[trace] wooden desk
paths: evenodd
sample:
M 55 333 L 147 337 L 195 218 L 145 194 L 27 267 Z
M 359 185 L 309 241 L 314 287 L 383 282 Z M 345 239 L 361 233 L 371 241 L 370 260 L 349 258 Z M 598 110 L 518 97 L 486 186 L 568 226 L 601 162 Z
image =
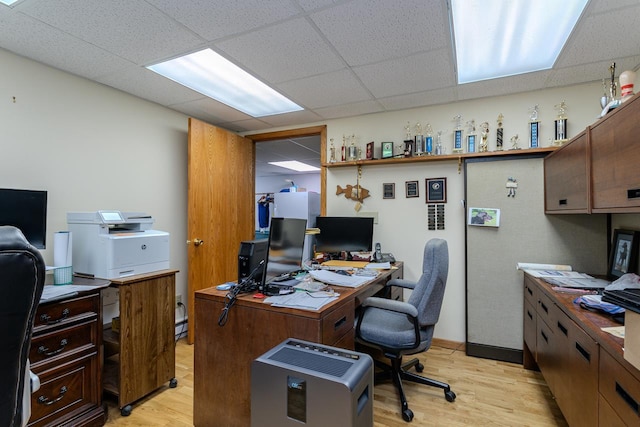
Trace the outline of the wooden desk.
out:
M 582 308 L 573 302 L 578 295 L 555 292 L 547 282 L 525 274 L 524 283 L 524 366 L 529 369 L 539 367 L 568 423 L 572 426 L 623 426 L 640 425 L 640 371 L 623 358 L 624 340 L 601 330 L 602 327 L 620 326 L 608 316 Z
M 85 426 L 102 426 L 106 421 L 106 412 L 102 402 L 102 304 L 100 287 L 82 292 L 53 301 L 40 303 L 36 313 L 29 357 L 32 371 L 39 376 L 42 387 L 31 395 L 31 416 L 28 426 L 62 425 Z M 108 280 L 73 277 L 73 285 L 105 286 L 109 284 Z
M 356 309 L 364 299 L 382 291 L 388 279 L 403 277 L 403 263 L 397 262 L 396 269 L 385 271 L 370 283 L 356 289 L 332 287 L 341 294 L 339 299 L 327 305 L 317 312 L 273 307 L 247 295 L 240 297 L 229 311 L 227 325 L 218 326 L 218 318 L 225 304 L 226 291 L 217 291 L 214 287 L 195 292 L 194 404 L 194 425 L 200 427 L 206 426 L 245 427 L 250 425 L 250 367 L 253 360 L 288 338 L 296 338 L 343 348 L 354 349 L 355 334 L 354 325 Z

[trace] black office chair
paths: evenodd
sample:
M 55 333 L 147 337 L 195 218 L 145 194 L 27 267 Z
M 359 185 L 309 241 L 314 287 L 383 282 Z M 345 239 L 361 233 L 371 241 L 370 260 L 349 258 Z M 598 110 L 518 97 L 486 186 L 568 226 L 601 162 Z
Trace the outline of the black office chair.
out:
M 402 356 L 406 354 L 415 354 L 426 350 L 430 347 L 435 325 L 439 318 L 448 272 L 448 250 L 447 241 L 440 239 L 431 239 L 425 246 L 423 260 L 423 273 L 417 283 L 399 279 L 390 280 L 386 286 L 398 286 L 413 290 L 408 302 L 372 297 L 368 298 L 363 302 L 356 329 L 356 339 L 359 343 L 381 350 L 392 364 L 388 365 L 376 360 L 376 366 L 383 369 L 376 374 L 376 382 L 392 379 L 399 393 L 403 420 L 410 422 L 413 418 L 413 412 L 409 409 L 401 381 L 405 380 L 442 388 L 447 401 L 453 402 L 456 396 L 448 384 L 406 371 L 413 366 L 420 373 L 425 368 L 416 358 L 403 365 Z
M 27 424 L 29 418 L 31 385 L 29 379 L 29 368 L 28 359 L 34 318 L 44 286 L 45 270 L 45 263 L 39 251 L 29 244 L 19 229 L 9 226 L 0 226 L 0 326 L 0 340 L 2 347 L 0 354 L 0 426 L 19 427 Z

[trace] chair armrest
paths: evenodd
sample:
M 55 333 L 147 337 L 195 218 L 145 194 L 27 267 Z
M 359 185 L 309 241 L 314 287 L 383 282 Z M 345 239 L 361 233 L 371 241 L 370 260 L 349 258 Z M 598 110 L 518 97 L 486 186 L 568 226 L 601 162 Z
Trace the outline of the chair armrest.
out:
M 386 286 L 396 286 L 409 289 L 414 289 L 416 285 L 416 283 L 408 280 L 402 279 L 390 279 L 386 284 Z
M 413 318 L 417 318 L 418 314 L 416 307 L 408 303 L 400 301 L 383 298 L 373 297 L 368 297 L 362 304 L 363 308 L 373 307 L 377 308 L 396 312 L 408 315 Z

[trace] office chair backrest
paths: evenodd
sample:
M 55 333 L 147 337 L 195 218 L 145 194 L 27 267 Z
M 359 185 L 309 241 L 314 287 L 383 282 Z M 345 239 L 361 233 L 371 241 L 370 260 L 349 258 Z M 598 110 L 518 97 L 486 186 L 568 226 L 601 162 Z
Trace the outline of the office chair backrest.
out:
M 2 345 L 0 352 L 0 425 L 13 427 L 23 425 L 22 415 L 23 395 L 25 387 L 31 387 L 24 381 L 31 340 L 34 318 L 44 286 L 45 264 L 39 251 L 29 244 L 20 230 L 11 226 L 0 226 L 0 325 L 0 341 Z
M 408 302 L 416 307 L 418 311 L 418 319 L 421 326 L 435 325 L 439 318 L 448 272 L 449 261 L 448 246 L 446 240 L 433 238 L 427 242 L 424 249 L 423 262 L 423 272 L 420 278 L 412 292 Z

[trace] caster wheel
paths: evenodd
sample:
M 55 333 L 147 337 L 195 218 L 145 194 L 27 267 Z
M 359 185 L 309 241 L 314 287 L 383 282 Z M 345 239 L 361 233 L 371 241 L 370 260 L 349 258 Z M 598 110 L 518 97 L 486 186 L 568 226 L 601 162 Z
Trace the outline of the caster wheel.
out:
M 418 373 L 419 373 L 423 372 L 424 368 L 424 365 L 421 363 L 417 363 L 419 364 L 416 364 L 415 368 Z
M 132 407 L 131 405 L 127 405 L 121 409 L 121 415 L 126 417 L 130 415 L 132 411 Z
M 169 383 L 169 387 L 172 388 L 176 388 L 178 383 L 178 382 L 176 378 L 172 378 Z
M 449 390 L 447 391 L 445 391 L 445 397 L 448 402 L 452 402 L 456 399 L 456 395 L 453 391 Z
M 402 416 L 403 420 L 407 422 L 411 422 L 414 416 L 413 412 L 409 409 L 406 409 L 402 411 Z

